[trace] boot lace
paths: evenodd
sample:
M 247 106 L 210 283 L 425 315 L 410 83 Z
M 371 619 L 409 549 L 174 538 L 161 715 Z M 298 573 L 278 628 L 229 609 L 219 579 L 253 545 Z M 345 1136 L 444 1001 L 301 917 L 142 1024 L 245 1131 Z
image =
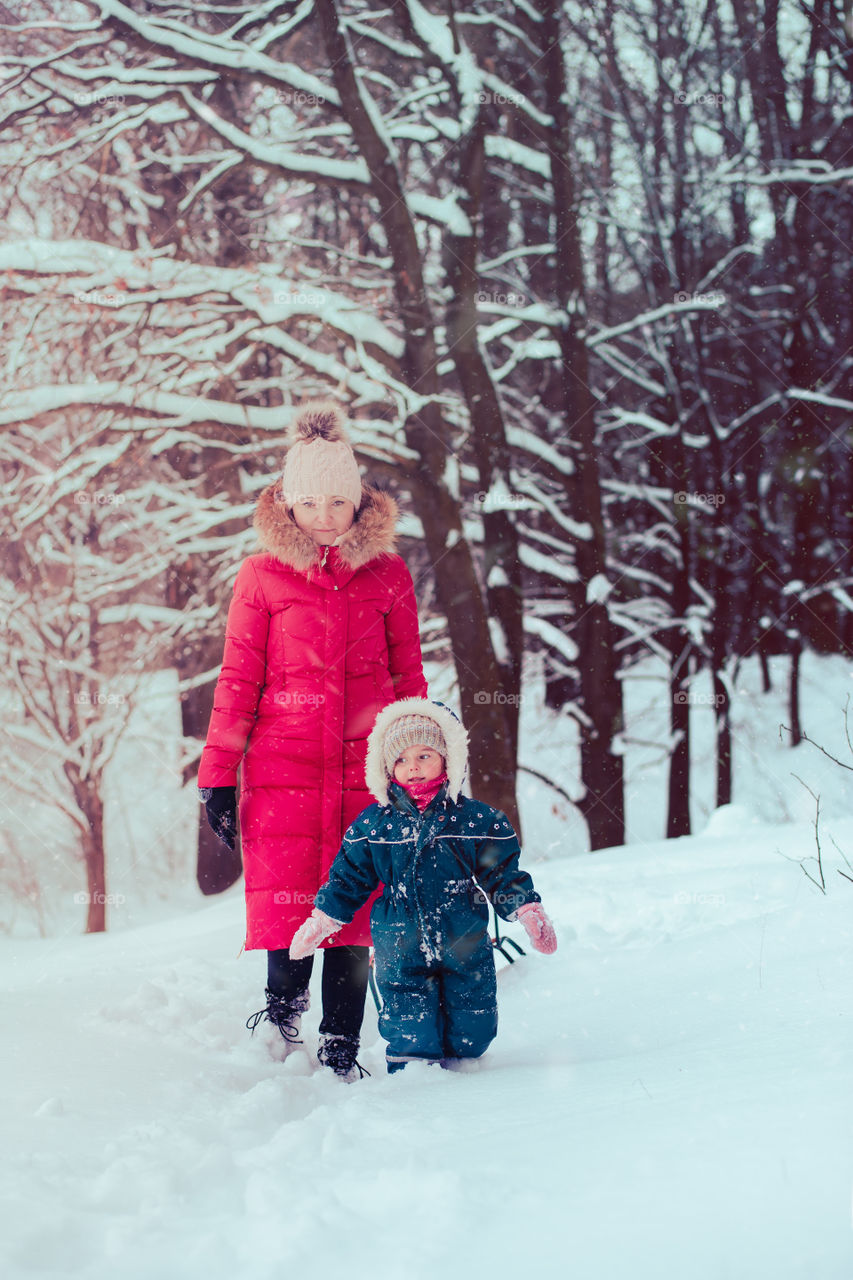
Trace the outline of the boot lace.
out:
M 359 1045 L 358 1037 L 326 1035 L 322 1040 L 318 1053 L 318 1059 L 322 1065 L 328 1066 L 339 1076 L 346 1077 L 355 1069 L 359 1072 L 358 1079 L 369 1077 L 371 1073 L 358 1062 L 356 1056 Z
M 288 1043 L 299 1044 L 303 1043 L 299 1037 L 299 1030 L 296 1020 L 303 1011 L 283 997 L 276 996 L 267 989 L 267 1005 L 247 1018 L 246 1027 L 253 1034 L 260 1023 L 265 1020 L 273 1023 Z

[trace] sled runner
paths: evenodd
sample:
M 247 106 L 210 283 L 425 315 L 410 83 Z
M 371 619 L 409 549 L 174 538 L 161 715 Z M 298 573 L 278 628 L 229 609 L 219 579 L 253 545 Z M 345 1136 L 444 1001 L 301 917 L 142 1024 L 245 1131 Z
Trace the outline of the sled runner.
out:
M 493 948 L 497 951 L 507 960 L 509 964 L 514 964 L 516 957 L 512 956 L 506 949 L 507 946 L 512 947 L 518 955 L 525 956 L 526 952 L 514 939 L 508 936 L 501 937 L 499 925 L 499 917 L 492 906 L 492 914 L 494 922 L 494 936 L 492 939 Z

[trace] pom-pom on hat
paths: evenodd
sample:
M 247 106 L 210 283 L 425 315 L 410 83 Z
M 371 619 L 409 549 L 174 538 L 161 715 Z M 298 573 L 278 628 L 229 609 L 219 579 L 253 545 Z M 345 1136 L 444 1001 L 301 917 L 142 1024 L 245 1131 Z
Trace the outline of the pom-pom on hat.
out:
M 404 750 L 411 746 L 424 745 L 432 748 L 446 759 L 447 753 L 447 744 L 438 723 L 424 715 L 410 714 L 398 718 L 392 725 L 386 735 L 383 746 L 385 768 L 389 777 L 393 777 L 396 762 Z
M 467 772 L 468 763 L 467 734 L 457 715 L 444 704 L 424 698 L 408 698 L 391 703 L 379 712 L 369 737 L 365 768 L 365 776 L 368 788 L 381 805 L 388 804 L 388 789 L 393 778 L 393 766 L 399 754 L 399 739 L 393 738 L 399 724 L 406 721 L 422 721 L 413 740 L 402 745 L 415 745 L 422 741 L 431 746 L 433 741 L 423 737 L 428 725 L 443 739 L 444 747 L 434 746 L 444 757 L 448 778 L 447 793 L 451 800 L 457 800 Z M 389 766 L 386 749 L 389 738 L 397 744 Z M 408 730 L 404 725 L 402 731 L 408 737 Z
M 355 457 L 348 438 L 344 416 L 340 408 L 332 402 L 318 402 L 304 404 L 293 421 L 281 485 L 282 496 L 289 508 L 302 499 L 323 496 L 341 496 L 351 501 L 357 512 L 362 502 L 362 483 Z

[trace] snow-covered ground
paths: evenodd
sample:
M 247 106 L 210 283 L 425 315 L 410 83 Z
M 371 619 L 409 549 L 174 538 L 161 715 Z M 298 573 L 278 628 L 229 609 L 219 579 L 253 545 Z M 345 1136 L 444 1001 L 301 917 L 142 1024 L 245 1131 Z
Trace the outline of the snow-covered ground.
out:
M 785 743 L 784 660 L 778 660 L 772 695 L 759 692 L 756 664 L 738 678 L 734 710 L 735 804 L 714 813 L 711 710 L 696 687 L 692 805 L 697 837 L 661 841 L 665 722 L 659 674 L 649 665 L 627 683 L 628 846 L 588 855 L 578 816 L 556 792 L 529 774 L 521 775 L 525 860 L 557 926 L 561 949 L 500 966 L 501 1032 L 479 1069 L 464 1075 L 421 1066 L 387 1078 L 374 1010 L 369 1003 L 362 1060 L 372 1076 L 348 1087 L 315 1066 L 318 991 L 301 1050 L 282 1065 L 242 1024 L 263 1002 L 264 956 L 239 953 L 244 929 L 241 886 L 210 902 L 192 886 L 191 854 L 197 810 L 168 785 L 176 770 L 166 729 L 139 727 L 116 762 L 109 886 L 117 898 L 107 936 L 81 937 L 82 909 L 68 910 L 75 865 L 68 861 L 47 937 L 37 938 L 22 912 L 0 946 L 0 1008 L 4 1025 L 0 1275 L 111 1280 L 271 1280 L 298 1275 L 340 1275 L 352 1280 L 513 1275 L 582 1280 L 850 1280 L 853 1272 L 853 1040 L 851 981 L 853 917 L 853 832 L 853 776 L 806 742 L 793 752 Z M 840 759 L 849 758 L 843 718 L 851 667 L 840 658 L 807 659 L 802 682 L 806 731 Z M 572 793 L 572 726 L 530 702 L 523 707 L 523 757 Z M 821 797 L 821 835 L 827 891 L 822 895 L 797 863 L 817 875 L 812 792 Z
M 241 1023 L 258 1006 L 264 971 L 259 954 L 237 955 L 242 926 L 240 888 L 182 917 L 106 936 L 6 941 L 0 950 L 6 1051 L 0 1081 L 4 1102 L 2 1276 L 254 1280 L 295 1275 L 340 1275 L 353 1279 L 508 1274 L 602 1280 L 686 1277 L 696 1280 L 848 1280 L 852 1273 L 853 1103 L 850 959 L 853 888 L 827 854 L 829 892 L 821 896 L 793 861 L 815 848 L 809 824 L 751 825 L 742 811 L 720 812 L 706 836 L 536 865 L 536 881 L 559 930 L 561 948 L 553 958 L 531 954 L 500 973 L 500 1036 L 476 1072 L 456 1075 L 424 1066 L 386 1077 L 371 1007 L 362 1058 L 372 1077 L 347 1087 L 312 1064 L 317 1011 L 307 1015 L 306 1050 L 278 1064 L 260 1037 L 250 1040 Z M 833 827 L 840 847 L 853 850 L 853 820 Z

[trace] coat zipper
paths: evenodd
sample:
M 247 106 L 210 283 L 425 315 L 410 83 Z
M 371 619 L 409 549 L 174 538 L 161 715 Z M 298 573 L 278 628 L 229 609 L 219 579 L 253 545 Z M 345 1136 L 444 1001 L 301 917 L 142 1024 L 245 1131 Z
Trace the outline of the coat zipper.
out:
M 327 561 L 329 549 L 328 545 L 323 547 L 323 553 L 320 560 L 319 565 L 321 569 L 326 570 L 327 566 Z M 338 586 L 333 578 L 332 589 L 336 591 L 338 590 Z

